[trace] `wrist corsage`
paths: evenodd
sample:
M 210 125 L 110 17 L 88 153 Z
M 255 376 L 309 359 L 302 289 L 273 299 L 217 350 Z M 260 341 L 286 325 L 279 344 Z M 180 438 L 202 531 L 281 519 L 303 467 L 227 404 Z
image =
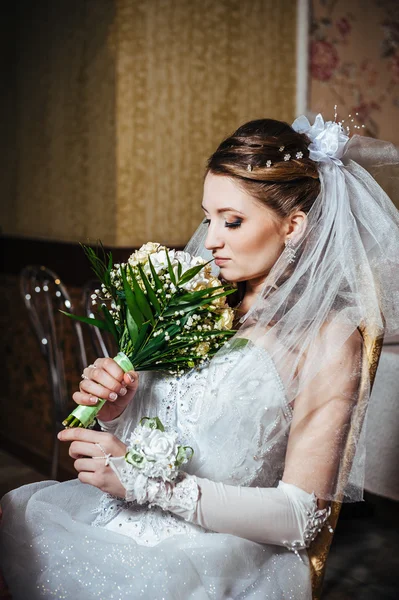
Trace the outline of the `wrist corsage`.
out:
M 143 417 L 140 422 L 131 435 L 128 445 L 128 450 L 125 456 L 125 461 L 129 464 L 137 468 L 143 476 L 155 478 L 159 477 L 166 481 L 170 482 L 176 479 L 180 466 L 188 462 L 193 455 L 194 451 L 190 446 L 183 446 L 178 444 L 178 433 L 172 430 L 166 431 L 162 423 L 158 417 L 153 418 Z M 190 455 L 186 456 L 189 451 Z
M 135 501 L 139 504 L 149 503 L 150 506 L 157 505 L 166 510 L 177 511 L 181 509 L 192 511 L 199 497 L 199 492 L 195 477 L 181 472 L 180 467 L 192 458 L 194 451 L 190 446 L 184 446 L 178 443 L 178 432 L 171 430 L 166 430 L 159 418 L 143 417 L 131 435 L 128 444 L 128 449 L 124 457 L 110 458 L 110 464 L 120 480 L 126 491 L 125 500 L 130 501 Z

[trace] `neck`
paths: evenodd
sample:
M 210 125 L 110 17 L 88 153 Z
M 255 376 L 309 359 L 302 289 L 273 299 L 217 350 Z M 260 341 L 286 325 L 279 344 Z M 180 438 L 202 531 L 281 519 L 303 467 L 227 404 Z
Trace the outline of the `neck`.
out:
M 245 283 L 245 291 L 244 296 L 239 304 L 238 308 L 238 312 L 241 316 L 249 311 L 252 306 L 256 300 L 262 289 L 265 281 L 265 277 L 261 277 L 257 279 L 247 280 Z M 278 285 L 273 285 L 273 289 L 278 289 Z
M 264 277 L 262 278 L 247 280 L 245 283 L 245 291 L 244 295 L 237 308 L 240 316 L 247 313 L 252 306 L 261 290 L 264 283 Z
M 248 296 L 251 298 L 255 299 L 256 297 L 260 292 L 263 286 L 265 281 L 265 277 L 258 277 L 260 278 L 253 279 L 246 281 L 246 288 L 245 297 Z

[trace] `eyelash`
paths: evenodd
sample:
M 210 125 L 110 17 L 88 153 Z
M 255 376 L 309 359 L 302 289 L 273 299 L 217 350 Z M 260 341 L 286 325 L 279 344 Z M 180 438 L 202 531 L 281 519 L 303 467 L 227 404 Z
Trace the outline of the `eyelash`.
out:
M 236 221 L 232 222 L 225 222 L 225 227 L 234 229 L 240 227 L 242 223 L 242 219 L 237 219 Z M 203 222 L 203 224 L 209 225 L 210 223 L 210 219 L 205 219 Z

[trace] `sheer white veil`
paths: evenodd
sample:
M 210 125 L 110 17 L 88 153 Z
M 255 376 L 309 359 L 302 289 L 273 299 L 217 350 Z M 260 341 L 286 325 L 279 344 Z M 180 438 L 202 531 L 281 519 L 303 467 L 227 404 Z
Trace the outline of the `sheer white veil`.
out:
M 360 345 L 359 357 L 347 374 L 348 385 L 335 392 L 346 400 L 348 417 L 335 432 L 340 445 L 336 482 L 327 499 L 361 500 L 363 491 L 367 400 L 370 392 L 365 378 L 361 330 L 375 337 L 399 333 L 399 213 L 390 199 L 367 169 L 399 164 L 399 152 L 392 144 L 356 135 L 349 139 L 340 123 L 325 122 L 319 114 L 313 125 L 304 117 L 299 117 L 292 126 L 295 131 L 306 134 L 310 140 L 309 157 L 317 163 L 321 186 L 320 193 L 308 214 L 305 231 L 295 241 L 296 261 L 291 265 L 287 251 L 283 251 L 267 277 L 261 293 L 249 312 L 241 320 L 237 334 L 252 341 L 243 352 L 242 361 L 255 343 L 268 352 L 282 381 L 288 403 L 292 406 L 308 386 L 320 385 L 320 376 L 333 386 L 338 374 L 337 356 L 347 346 L 356 348 L 357 340 Z M 211 258 L 204 245 L 207 227 L 201 224 L 185 248 L 190 254 Z M 343 458 L 346 441 L 351 429 L 354 457 L 349 473 Z M 225 347 L 218 356 L 228 354 L 234 350 Z M 270 443 L 261 449 L 265 456 L 270 449 Z M 326 393 L 324 383 L 319 393 Z M 249 368 L 245 377 L 252 378 Z M 240 435 L 236 428 L 231 435 Z M 215 410 L 210 401 L 209 410 Z M 218 407 L 220 415 L 224 408 Z

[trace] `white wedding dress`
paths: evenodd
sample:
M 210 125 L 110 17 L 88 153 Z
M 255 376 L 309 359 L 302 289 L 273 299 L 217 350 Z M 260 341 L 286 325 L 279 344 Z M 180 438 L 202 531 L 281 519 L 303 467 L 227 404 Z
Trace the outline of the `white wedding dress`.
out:
M 131 600 L 141 598 L 148 600 L 262 599 L 307 600 L 311 598 L 310 573 L 306 550 L 296 554 L 283 546 L 262 545 L 236 536 L 208 531 L 157 507 L 150 508 L 116 499 L 93 487 L 74 480 L 62 484 L 52 481 L 24 486 L 9 493 L 2 499 L 1 566 L 15 600 L 43 598 L 64 598 L 76 600 Z M 139 393 L 124 414 L 105 427 L 124 441 L 142 416 L 159 416 L 164 425 L 178 429 L 181 443 L 194 447 L 194 457 L 185 467 L 186 472 L 236 486 L 275 487 L 281 478 L 292 411 L 286 400 L 281 380 L 267 352 L 252 345 L 250 351 L 237 350 L 214 358 L 209 366 L 194 370 L 179 378 L 147 373 L 141 375 Z M 240 373 L 248 373 L 250 368 L 252 377 L 240 377 Z

